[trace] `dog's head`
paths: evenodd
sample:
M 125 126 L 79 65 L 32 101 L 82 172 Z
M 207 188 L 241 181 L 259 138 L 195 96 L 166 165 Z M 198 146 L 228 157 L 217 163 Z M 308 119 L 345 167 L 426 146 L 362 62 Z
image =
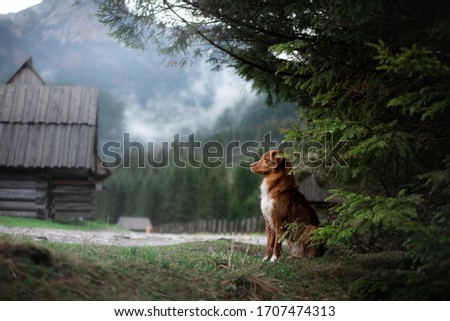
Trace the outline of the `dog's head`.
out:
M 270 150 L 262 155 L 261 159 L 258 161 L 250 164 L 250 170 L 257 174 L 264 175 L 268 175 L 275 172 L 283 171 L 288 174 L 292 167 L 290 162 L 284 157 L 280 157 L 281 152 L 277 150 Z

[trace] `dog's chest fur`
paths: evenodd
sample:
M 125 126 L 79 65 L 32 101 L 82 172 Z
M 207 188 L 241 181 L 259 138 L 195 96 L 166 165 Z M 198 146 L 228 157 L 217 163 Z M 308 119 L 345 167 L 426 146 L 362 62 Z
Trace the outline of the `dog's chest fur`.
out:
M 261 207 L 262 213 L 271 228 L 274 228 L 273 215 L 273 200 L 269 193 L 269 190 L 268 185 L 266 181 L 266 178 L 264 178 L 260 186 L 261 196 Z

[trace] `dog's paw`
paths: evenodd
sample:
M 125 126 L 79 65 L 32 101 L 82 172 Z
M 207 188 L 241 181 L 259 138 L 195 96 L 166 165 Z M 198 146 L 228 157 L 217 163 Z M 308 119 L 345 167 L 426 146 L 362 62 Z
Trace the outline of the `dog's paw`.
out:
M 271 263 L 276 263 L 278 259 L 278 257 L 276 256 L 264 256 L 263 259 L 264 263 L 265 261 L 269 261 L 269 258 Z

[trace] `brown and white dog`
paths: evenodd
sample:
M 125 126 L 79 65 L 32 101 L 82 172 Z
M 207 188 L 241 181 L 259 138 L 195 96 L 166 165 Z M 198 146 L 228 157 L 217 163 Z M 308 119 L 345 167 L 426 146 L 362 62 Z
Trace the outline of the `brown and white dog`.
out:
M 263 155 L 259 161 L 255 162 L 250 165 L 250 170 L 255 173 L 265 176 L 260 186 L 261 194 L 261 209 L 266 225 L 267 242 L 265 252 L 264 261 L 270 258 L 272 262 L 276 262 L 280 255 L 282 245 L 279 241 L 280 236 L 288 223 L 298 223 L 304 227 L 297 237 L 288 239 L 292 250 L 292 256 L 297 257 L 310 257 L 318 254 L 316 249 L 309 246 L 309 233 L 319 225 L 319 219 L 313 207 L 305 197 L 299 190 L 294 176 L 288 174 L 292 168 L 290 161 L 283 157 L 277 157 L 281 152 L 274 150 L 270 150 Z

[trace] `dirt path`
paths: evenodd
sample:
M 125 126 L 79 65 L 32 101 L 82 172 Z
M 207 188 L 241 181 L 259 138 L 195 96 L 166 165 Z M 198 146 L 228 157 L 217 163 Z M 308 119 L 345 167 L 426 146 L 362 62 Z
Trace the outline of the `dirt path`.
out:
M 264 245 L 266 240 L 265 236 L 251 235 L 210 234 L 165 234 L 153 233 L 149 234 L 133 232 L 95 231 L 62 230 L 38 228 L 16 227 L 8 227 L 0 226 L 0 234 L 2 233 L 22 237 L 28 237 L 37 240 L 47 240 L 51 242 L 56 242 L 74 244 L 96 244 L 107 245 L 130 246 L 160 246 L 202 241 L 207 241 L 221 239 L 234 239 L 234 241 L 259 245 Z

